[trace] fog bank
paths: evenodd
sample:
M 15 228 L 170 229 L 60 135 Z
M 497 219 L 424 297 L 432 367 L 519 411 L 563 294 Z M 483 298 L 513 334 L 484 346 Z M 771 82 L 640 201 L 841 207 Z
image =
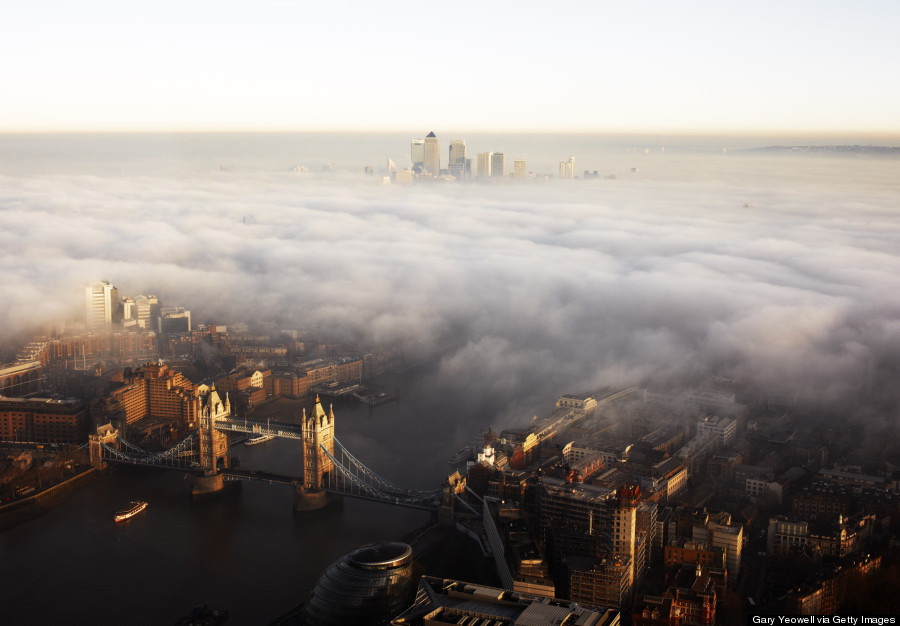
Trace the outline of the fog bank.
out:
M 423 185 L 407 188 L 376 185 L 373 179 L 348 174 L 298 176 L 290 173 L 213 173 L 199 177 L 59 175 L 0 176 L 0 328 L 6 339 L 43 323 L 80 316 L 84 285 L 98 279 L 112 280 L 124 296 L 155 292 L 165 304 L 189 306 L 196 322 L 276 321 L 288 327 L 312 329 L 376 343 L 412 337 L 425 345 L 452 346 L 441 358 L 439 372 L 453 389 L 500 398 L 513 414 L 537 400 L 548 406 L 555 394 L 611 384 L 656 383 L 689 384 L 710 375 L 730 377 L 770 392 L 793 394 L 852 412 L 863 402 L 880 405 L 891 417 L 898 404 L 893 382 L 900 366 L 900 191 L 894 162 L 811 157 L 713 156 L 671 157 L 663 167 L 613 180 L 528 182 L 498 185 Z

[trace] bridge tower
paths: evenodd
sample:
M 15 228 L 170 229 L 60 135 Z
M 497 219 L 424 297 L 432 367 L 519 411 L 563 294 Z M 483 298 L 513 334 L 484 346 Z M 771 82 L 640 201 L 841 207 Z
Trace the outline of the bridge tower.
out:
M 230 402 L 227 393 L 224 402 L 214 386 L 205 389 L 201 386 L 199 400 L 199 421 L 200 465 L 216 473 L 221 458 L 223 468 L 228 468 L 228 456 L 229 448 L 227 434 L 216 429 L 214 425 L 216 420 L 230 417 L 231 413 Z
M 104 444 L 117 448 L 118 431 L 112 427 L 111 423 L 96 427 L 96 433 L 89 436 L 89 452 L 90 464 L 96 468 L 102 468 L 106 465 L 103 459 L 103 450 L 101 445 Z
M 305 407 L 302 415 L 303 449 L 302 457 L 303 463 L 303 484 L 305 489 L 324 489 L 325 478 L 334 470 L 334 465 L 328 454 L 334 455 L 334 415 L 332 406 L 326 414 L 317 395 L 316 401 L 311 414 L 307 415 Z M 323 448 L 329 452 L 326 454 Z
M 231 412 L 229 399 L 227 393 L 224 402 L 214 387 L 201 386 L 199 390 L 198 405 L 199 425 L 198 434 L 200 449 L 200 464 L 204 471 L 204 475 L 199 477 L 192 487 L 191 493 L 193 498 L 198 499 L 221 491 L 225 488 L 224 478 L 218 471 L 220 458 L 224 469 L 228 467 L 228 455 L 229 449 L 227 435 L 215 428 L 215 420 L 230 417 Z

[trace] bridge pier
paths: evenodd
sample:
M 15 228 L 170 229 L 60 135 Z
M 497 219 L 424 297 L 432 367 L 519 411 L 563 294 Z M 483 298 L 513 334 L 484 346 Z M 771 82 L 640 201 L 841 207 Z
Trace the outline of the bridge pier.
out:
M 192 485 L 191 492 L 192 499 L 202 499 L 218 493 L 225 489 L 225 483 L 223 475 L 212 471 L 205 474 L 197 478 L 197 482 Z
M 319 489 L 297 486 L 295 492 L 293 506 L 295 513 L 302 513 L 310 511 L 322 509 L 333 502 L 340 499 L 340 496 L 330 495 L 323 489 Z

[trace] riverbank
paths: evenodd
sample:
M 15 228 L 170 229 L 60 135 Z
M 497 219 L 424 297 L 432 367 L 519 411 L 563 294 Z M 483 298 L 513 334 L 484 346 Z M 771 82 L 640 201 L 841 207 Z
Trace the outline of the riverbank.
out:
M 65 497 L 88 480 L 95 479 L 98 475 L 98 470 L 92 467 L 56 485 L 47 488 L 31 496 L 0 506 L 0 532 L 5 531 L 21 523 L 26 522 L 43 514 L 64 501 Z

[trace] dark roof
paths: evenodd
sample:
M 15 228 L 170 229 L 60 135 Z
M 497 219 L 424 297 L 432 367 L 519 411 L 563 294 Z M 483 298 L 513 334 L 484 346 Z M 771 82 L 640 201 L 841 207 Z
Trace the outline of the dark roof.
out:
M 432 132 L 431 132 L 425 137 L 428 138 L 432 138 L 432 137 L 436 138 L 436 135 Z

